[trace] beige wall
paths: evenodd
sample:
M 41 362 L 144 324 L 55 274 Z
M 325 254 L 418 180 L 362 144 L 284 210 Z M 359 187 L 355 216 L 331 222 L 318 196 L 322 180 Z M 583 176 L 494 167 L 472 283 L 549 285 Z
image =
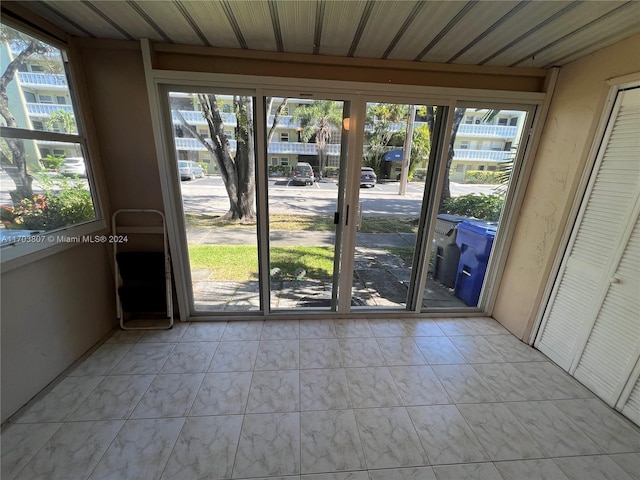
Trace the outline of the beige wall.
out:
M 561 69 L 520 214 L 494 311 L 494 317 L 521 339 L 527 340 L 532 329 L 563 232 L 571 227 L 567 221 L 586 162 L 609 89 L 607 79 L 640 71 L 640 56 L 637 51 L 640 44 L 640 34 L 568 64 Z
M 115 326 L 115 314 L 112 277 L 107 257 L 107 246 L 100 244 L 83 244 L 7 272 L 3 272 L 1 278 L 1 410 L 1 421 L 4 421 L 59 375 Z
M 98 48 L 78 47 L 90 101 L 91 114 L 93 119 L 110 204 L 113 211 L 122 208 L 148 208 L 164 210 L 145 78 L 141 52 L 134 42 L 105 42 Z

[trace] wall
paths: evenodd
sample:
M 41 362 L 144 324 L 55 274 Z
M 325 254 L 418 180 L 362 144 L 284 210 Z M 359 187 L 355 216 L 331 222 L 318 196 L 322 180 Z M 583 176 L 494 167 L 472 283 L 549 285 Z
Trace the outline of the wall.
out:
M 79 44 L 80 62 L 83 68 L 104 176 L 112 211 L 122 208 L 146 208 L 164 210 L 147 92 L 141 53 L 138 45 L 133 42 L 106 42 L 95 42 L 91 48 Z
M 1 273 L 1 389 L 2 393 L 1 414 L 2 423 L 88 350 L 115 326 L 115 314 L 112 277 L 107 256 L 107 246 L 99 244 L 82 244 L 10 271 Z
M 618 43 L 568 64 L 561 69 L 520 214 L 494 311 L 494 317 L 521 339 L 528 340 L 532 329 L 564 230 L 573 228 L 567 221 L 587 159 L 609 89 L 608 79 L 640 71 L 640 57 L 637 52 L 640 45 L 640 35 L 636 35 Z

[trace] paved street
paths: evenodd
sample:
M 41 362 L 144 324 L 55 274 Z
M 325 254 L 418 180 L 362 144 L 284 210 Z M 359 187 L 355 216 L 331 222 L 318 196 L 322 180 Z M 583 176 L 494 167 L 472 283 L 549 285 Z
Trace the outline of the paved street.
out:
M 293 186 L 289 181 L 281 179 L 269 179 L 268 184 L 269 206 L 271 213 L 294 213 L 299 215 L 332 214 L 335 210 L 337 191 L 337 184 L 335 180 L 326 180 L 310 186 Z M 379 216 L 390 215 L 414 216 L 419 214 L 423 194 L 424 184 L 420 182 L 409 183 L 405 197 L 398 195 L 399 184 L 395 182 L 378 184 L 373 188 L 360 188 L 360 197 L 365 215 Z M 229 204 L 224 186 L 221 178 L 216 176 L 208 176 L 204 178 L 180 183 L 186 211 L 206 213 L 226 213 Z M 496 186 L 491 185 L 475 185 L 451 183 L 452 196 L 463 195 L 469 193 L 492 193 Z M 4 171 L 0 169 L 0 205 L 11 205 L 9 192 L 15 188 L 13 181 Z M 43 187 L 35 180 L 33 186 L 35 193 L 43 192 Z M 70 178 L 71 183 L 76 181 Z
M 336 199 L 338 190 L 336 180 L 326 180 L 310 186 L 295 186 L 282 179 L 269 179 L 268 184 L 269 206 L 270 213 L 294 214 L 301 215 L 332 214 L 335 210 Z M 360 188 L 360 197 L 364 215 L 377 216 L 393 215 L 416 216 L 420 213 L 424 184 L 420 182 L 409 183 L 405 197 L 398 195 L 399 184 L 394 182 L 378 184 L 373 188 Z M 180 182 L 185 208 L 187 212 L 216 213 L 224 214 L 228 209 L 228 200 L 221 177 L 210 176 L 201 179 Z M 451 194 L 455 196 L 471 193 L 493 193 L 495 185 L 471 185 L 451 183 Z

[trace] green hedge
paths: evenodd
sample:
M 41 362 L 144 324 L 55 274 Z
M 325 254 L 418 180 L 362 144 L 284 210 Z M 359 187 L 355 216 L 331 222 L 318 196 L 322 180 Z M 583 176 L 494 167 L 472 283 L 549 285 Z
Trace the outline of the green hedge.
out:
M 464 216 L 490 221 L 498 221 L 501 213 L 504 202 L 504 195 L 469 194 L 464 196 L 454 197 L 444 200 L 441 213 Z
M 479 170 L 475 171 L 471 170 L 466 172 L 464 179 L 465 183 L 480 184 L 496 184 L 500 183 L 502 177 L 501 172 L 497 171 L 489 171 Z
M 269 176 L 272 177 L 278 177 L 276 176 L 285 177 L 290 177 L 291 175 L 292 167 L 290 166 L 284 166 L 270 165 L 268 168 Z

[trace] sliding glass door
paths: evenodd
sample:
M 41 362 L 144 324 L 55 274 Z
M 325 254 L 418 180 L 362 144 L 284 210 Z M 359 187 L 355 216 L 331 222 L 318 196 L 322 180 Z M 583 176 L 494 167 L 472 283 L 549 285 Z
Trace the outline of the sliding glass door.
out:
M 213 90 L 202 93 L 183 91 L 168 92 L 175 159 L 171 165 L 179 188 L 188 262 L 189 289 L 191 293 L 193 306 L 196 312 L 223 312 L 256 311 L 260 309 L 258 247 L 255 192 L 256 188 L 256 154 L 253 119 L 255 100 L 253 96 L 231 91 L 221 92 Z
M 347 116 L 348 102 L 314 97 L 315 98 L 265 97 L 267 168 L 268 176 L 269 306 L 271 310 L 298 310 L 302 309 L 337 310 L 339 267 L 340 263 L 342 230 L 341 216 L 344 209 L 344 194 L 347 163 L 345 120 Z
M 294 314 L 298 312 L 345 313 L 387 309 L 399 311 L 475 311 L 484 307 L 499 264 L 500 233 L 505 227 L 504 208 L 510 204 L 514 181 L 521 164 L 523 132 L 531 127 L 531 109 L 477 105 L 455 108 L 440 104 L 404 102 L 326 93 L 289 94 L 288 90 L 248 90 L 224 88 L 167 87 L 166 96 L 168 158 L 166 171 L 177 208 L 172 228 L 179 228 L 172 237 L 173 256 L 183 260 L 175 263 L 188 300 L 189 316 Z

